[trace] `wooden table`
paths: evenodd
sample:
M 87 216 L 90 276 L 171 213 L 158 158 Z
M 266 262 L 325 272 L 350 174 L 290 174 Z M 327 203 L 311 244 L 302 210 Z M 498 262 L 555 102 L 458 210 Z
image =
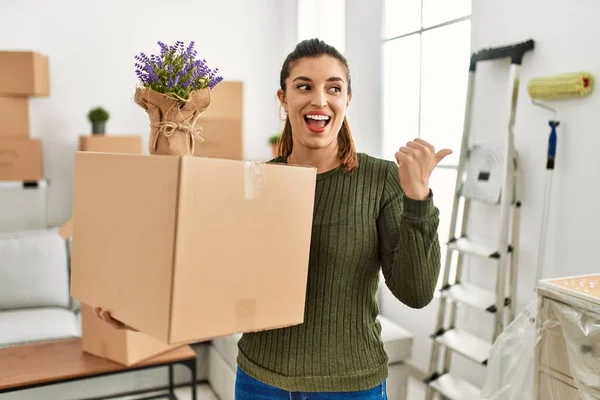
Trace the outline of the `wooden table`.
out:
M 22 345 L 0 349 L 0 393 L 9 392 L 77 380 L 159 367 L 168 366 L 169 370 L 169 383 L 168 392 L 160 396 L 153 395 L 152 399 L 163 397 L 173 400 L 177 400 L 174 391 L 173 365 L 181 364 L 189 368 L 191 375 L 191 383 L 192 399 L 196 400 L 196 355 L 193 349 L 187 345 L 175 349 L 148 360 L 129 367 L 98 357 L 82 352 L 80 338 L 69 339 Z M 130 393 L 123 393 L 124 397 Z

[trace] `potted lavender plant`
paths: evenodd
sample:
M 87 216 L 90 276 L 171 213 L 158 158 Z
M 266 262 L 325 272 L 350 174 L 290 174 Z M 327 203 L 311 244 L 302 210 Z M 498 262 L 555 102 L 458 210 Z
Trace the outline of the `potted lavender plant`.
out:
M 149 148 L 150 154 L 177 155 L 193 155 L 196 140 L 202 140 L 200 127 L 196 127 L 197 118 L 210 106 L 211 91 L 223 78 L 217 75 L 218 69 L 211 70 L 204 59 L 196 59 L 197 53 L 192 40 L 186 48 L 183 41 L 178 41 L 172 46 L 159 41 L 160 53 L 148 56 L 142 52 L 135 57 L 135 72 L 139 82 L 135 92 L 134 101 L 148 113 L 150 121 L 150 135 Z

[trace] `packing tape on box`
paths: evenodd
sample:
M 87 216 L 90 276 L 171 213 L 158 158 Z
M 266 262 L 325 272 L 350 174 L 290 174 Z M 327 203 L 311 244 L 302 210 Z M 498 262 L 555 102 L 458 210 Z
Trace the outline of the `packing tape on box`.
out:
M 244 164 L 245 169 L 244 176 L 245 199 L 252 199 L 256 198 L 261 197 L 263 192 L 266 185 L 266 179 L 265 164 L 262 162 L 249 162 L 249 161 Z

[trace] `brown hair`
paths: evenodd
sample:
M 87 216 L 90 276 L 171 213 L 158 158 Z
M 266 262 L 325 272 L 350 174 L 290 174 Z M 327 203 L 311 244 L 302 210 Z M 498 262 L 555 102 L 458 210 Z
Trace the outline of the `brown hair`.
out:
M 345 66 L 348 84 L 348 94 L 351 94 L 351 83 L 349 67 L 346 58 L 335 48 L 318 39 L 309 39 L 298 43 L 295 49 L 286 58 L 283 64 L 280 75 L 280 86 L 282 91 L 286 92 L 286 80 L 289 76 L 294 63 L 303 58 L 316 58 L 325 55 L 331 56 L 339 61 Z M 341 165 L 344 170 L 349 172 L 355 169 L 358 165 L 358 158 L 349 123 L 345 115 L 344 120 L 337 137 L 338 143 L 338 156 L 341 161 Z M 291 154 L 293 146 L 292 130 L 289 117 L 286 117 L 285 125 L 283 131 L 279 144 L 279 156 L 286 158 Z

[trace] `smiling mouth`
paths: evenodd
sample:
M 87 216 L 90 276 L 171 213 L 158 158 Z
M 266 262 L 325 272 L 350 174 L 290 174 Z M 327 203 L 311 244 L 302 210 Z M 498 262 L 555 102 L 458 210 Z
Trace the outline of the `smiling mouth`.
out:
M 304 116 L 304 119 L 306 123 L 311 130 L 321 130 L 325 128 L 331 120 L 331 117 L 326 115 L 313 115 L 309 114 Z

